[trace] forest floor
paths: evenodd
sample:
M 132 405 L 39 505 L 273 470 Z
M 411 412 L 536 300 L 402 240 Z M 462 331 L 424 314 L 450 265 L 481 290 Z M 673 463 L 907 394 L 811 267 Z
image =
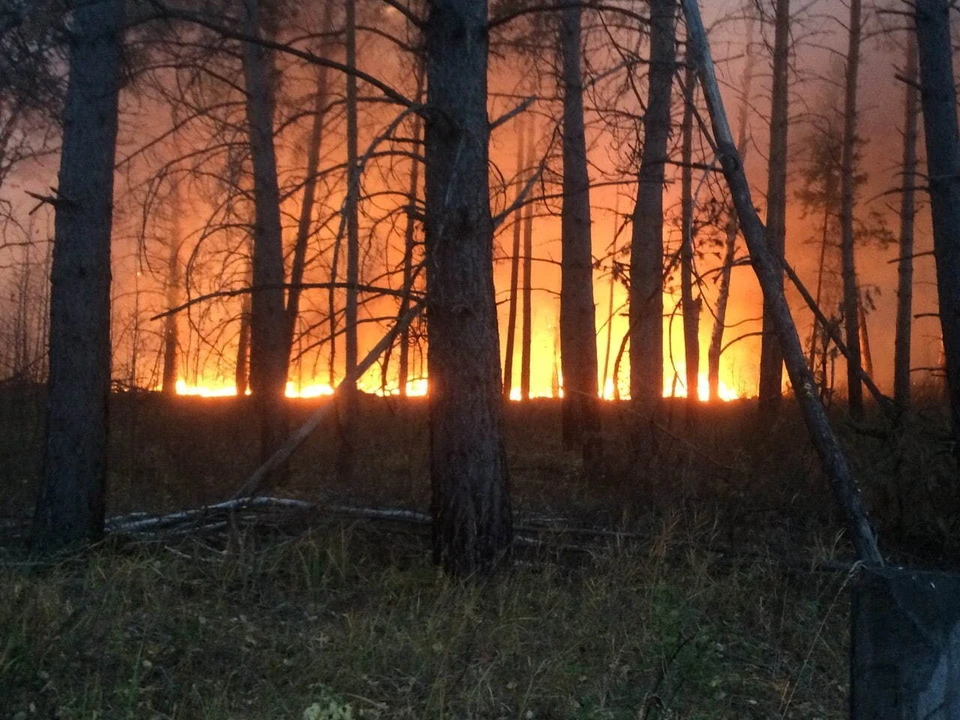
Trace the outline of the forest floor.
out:
M 514 502 L 521 539 L 514 566 L 490 581 L 461 583 L 443 578 L 430 563 L 427 529 L 419 522 L 375 519 L 377 507 L 427 508 L 426 402 L 365 398 L 353 478 L 339 478 L 333 470 L 338 440 L 332 422 L 322 428 L 292 463 L 290 484 L 271 493 L 316 503 L 309 513 L 271 513 L 212 532 L 114 535 L 88 555 L 35 566 L 22 548 L 39 468 L 42 410 L 37 394 L 9 391 L 0 401 L 0 718 L 245 718 L 316 718 L 842 718 L 846 713 L 850 574 L 841 569 L 853 559 L 816 459 L 790 403 L 777 423 L 760 427 L 752 402 L 702 406 L 695 428 L 685 425 L 682 403 L 671 403 L 657 427 L 647 427 L 641 453 L 632 449 L 638 423 L 626 405 L 605 405 L 605 461 L 590 470 L 559 446 L 559 403 L 508 404 L 507 425 Z M 118 395 L 112 408 L 113 443 L 108 514 L 175 511 L 228 498 L 255 467 L 256 426 L 245 402 Z M 907 564 L 957 567 L 957 490 L 943 412 L 931 402 L 896 431 L 877 415 L 862 423 L 837 422 L 888 554 Z M 291 402 L 296 422 L 327 401 Z

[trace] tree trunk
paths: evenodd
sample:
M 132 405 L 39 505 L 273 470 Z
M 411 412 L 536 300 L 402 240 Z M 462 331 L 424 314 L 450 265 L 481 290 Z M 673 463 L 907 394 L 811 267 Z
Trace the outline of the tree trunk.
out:
M 532 202 L 527 202 L 524 213 L 522 284 L 522 313 L 523 325 L 521 339 L 521 398 L 529 401 L 531 393 L 532 324 L 532 274 L 533 252 L 533 231 L 534 211 Z M 528 166 L 532 167 L 535 160 L 535 124 L 532 118 L 528 130 Z
M 905 75 L 905 114 L 902 177 L 898 277 L 898 292 L 894 370 L 894 402 L 899 413 L 904 411 L 910 406 L 910 379 L 912 312 L 915 197 L 919 103 L 919 94 L 917 88 L 917 50 L 915 33 L 908 32 Z
M 517 207 L 512 236 L 511 266 L 506 346 L 505 351 L 503 393 L 505 399 L 509 399 L 512 391 L 515 350 L 520 262 L 521 238 L 524 213 L 523 207 Z M 525 148 L 525 126 L 523 114 L 518 118 L 517 129 L 517 169 L 516 178 L 518 199 L 524 185 L 526 153 Z
M 682 126 L 681 212 L 682 216 L 681 238 L 681 303 L 683 326 L 685 361 L 686 408 L 686 422 L 689 427 L 695 424 L 699 400 L 698 392 L 700 355 L 699 348 L 699 305 L 693 297 L 694 271 L 694 204 L 692 180 L 694 102 L 696 94 L 696 78 L 694 69 L 688 61 L 684 75 L 684 108 Z
M 858 136 L 857 138 L 857 93 L 861 38 L 861 0 L 850 0 L 849 33 L 845 87 L 844 131 L 841 161 L 841 209 L 840 213 L 843 293 L 843 309 L 847 344 L 851 354 L 847 359 L 847 375 L 849 411 L 852 417 L 859 418 L 863 415 L 862 388 L 859 375 L 861 354 L 859 334 L 858 297 L 854 244 L 855 238 L 854 217 Z
M 717 144 L 717 154 L 736 206 L 756 275 L 768 305 L 781 346 L 789 377 L 812 440 L 821 458 L 824 472 L 831 484 L 844 516 L 859 558 L 868 564 L 883 565 L 883 561 L 844 453 L 830 425 L 824 409 L 817 397 L 812 375 L 806 364 L 801 344 L 782 287 L 782 266 L 777 255 L 766 245 L 765 236 L 766 232 L 754 206 L 749 185 L 727 121 L 705 31 L 696 0 L 681 0 L 687 21 L 688 42 L 691 54 L 696 61 Z
M 183 242 L 182 225 L 180 217 L 181 209 L 181 193 L 178 185 L 172 195 L 172 204 L 171 211 L 172 219 L 168 244 L 168 255 L 166 289 L 166 305 L 168 310 L 175 308 L 181 303 L 182 281 L 180 250 Z M 179 314 L 171 313 L 164 318 L 164 323 L 162 393 L 168 396 L 174 396 L 179 375 L 178 357 L 179 349 Z
M 44 461 L 31 539 L 36 551 L 49 552 L 98 540 L 103 534 L 108 432 L 107 415 L 111 379 L 110 312 L 110 257 L 114 172 L 124 16 L 124 3 L 120 0 L 85 3 L 74 10 L 70 36 L 68 84 L 55 219 L 55 239 L 52 274 L 48 393 Z
M 952 63 L 949 9 L 952 3 L 942 0 L 919 0 L 916 4 L 916 24 L 925 137 L 938 285 L 939 312 L 944 348 L 947 381 L 953 424 L 955 454 L 960 460 L 960 236 L 960 141 L 956 111 L 956 92 Z
M 356 286 L 359 281 L 359 185 L 357 79 L 355 75 L 348 72 L 346 76 L 346 114 L 347 188 L 344 210 L 346 217 L 346 295 L 344 320 L 345 344 L 345 374 L 351 377 L 358 361 L 358 291 Z M 341 400 L 338 404 L 339 443 L 337 457 L 337 471 L 343 477 L 350 477 L 352 473 L 359 397 L 355 379 L 347 381 L 340 394 Z M 356 69 L 356 0 L 348 0 L 345 4 L 346 16 L 346 66 L 351 69 Z
M 598 365 L 595 318 L 590 200 L 590 183 L 587 165 L 581 65 L 581 7 L 569 6 L 561 12 L 561 50 L 563 66 L 563 131 L 562 135 L 563 189 L 561 224 L 560 356 L 564 390 L 562 404 L 562 437 L 564 446 L 569 449 L 581 447 L 585 463 L 597 460 L 602 450 L 598 409 Z
M 249 41 L 243 48 L 246 107 L 254 181 L 254 221 L 252 275 L 254 290 L 251 297 L 249 383 L 261 424 L 261 460 L 266 461 L 280 445 L 287 435 L 287 419 L 284 398 L 288 365 L 288 325 L 283 292 L 284 272 L 280 202 L 274 141 L 274 68 L 271 50 Z M 266 13 L 259 0 L 246 0 L 248 34 L 260 37 Z M 274 479 L 282 480 L 283 472 Z
M 663 192 L 671 114 L 671 92 L 675 63 L 675 26 L 676 4 L 671 0 L 651 0 L 650 59 L 648 101 L 643 121 L 644 140 L 638 179 L 638 193 L 634 212 L 631 244 L 629 305 L 630 359 L 630 388 L 633 402 L 643 414 L 648 415 L 659 407 L 663 393 Z
M 866 309 L 862 297 L 858 297 L 858 307 L 860 334 L 862 353 L 862 368 L 864 373 L 869 376 L 873 377 L 873 363 L 868 331 Z
M 238 397 L 243 398 L 246 394 L 249 387 L 250 326 L 251 310 L 251 302 L 250 295 L 244 295 L 241 299 L 240 326 L 238 335 L 237 356 L 235 371 L 235 383 Z M 252 285 L 252 280 L 248 274 L 247 286 Z
M 323 66 L 316 68 L 317 74 L 312 123 L 308 138 L 304 186 L 290 276 L 290 287 L 287 294 L 286 310 L 287 322 L 287 347 L 288 365 L 296 330 L 306 263 L 307 250 L 313 226 L 313 214 L 316 198 L 320 152 L 322 143 L 327 104 L 329 100 L 328 83 L 328 69 Z M 322 31 L 330 31 L 332 24 L 332 2 L 325 5 L 325 10 Z M 323 57 L 327 51 L 325 42 L 318 53 Z
M 487 0 L 433 0 L 426 26 L 427 67 L 426 166 L 426 237 L 428 336 L 430 391 L 430 455 L 434 560 L 457 577 L 491 572 L 512 542 L 512 524 L 508 488 L 508 465 L 502 437 L 502 405 L 497 314 L 492 266 L 492 220 L 489 208 L 487 86 Z
M 785 227 L 787 192 L 787 165 L 789 113 L 790 0 L 776 0 L 775 21 L 775 38 L 773 64 L 773 78 L 767 200 L 766 242 L 777 256 L 783 257 L 785 250 Z M 783 358 L 770 315 L 770 308 L 765 305 L 763 315 L 758 402 L 761 416 L 768 420 L 776 416 L 781 399 Z M 783 283 L 781 274 L 779 281 L 781 288 Z
M 413 276 L 413 259 L 415 247 L 415 233 L 418 210 L 417 204 L 420 179 L 420 161 L 414 158 L 411 162 L 410 180 L 404 237 L 403 286 L 405 294 L 401 301 L 401 315 L 405 314 L 410 304 L 409 294 L 412 290 Z M 398 376 L 399 391 L 402 396 L 406 396 L 409 377 L 410 328 L 408 323 L 400 334 L 400 348 Z M 414 119 L 413 144 L 415 149 L 419 149 L 422 132 L 422 121 L 418 114 Z M 418 103 L 421 95 L 418 91 Z
M 708 354 L 708 375 L 709 399 L 715 399 L 719 397 L 720 360 L 722 349 L 733 264 L 736 251 L 736 241 L 739 234 L 739 228 L 735 208 L 728 202 L 728 218 L 726 232 L 724 256 L 719 280 L 718 295 Z M 747 34 L 747 46 L 742 79 L 742 92 L 738 118 L 737 146 L 741 159 L 745 160 L 748 147 L 749 116 L 755 61 L 753 48 L 754 34 L 754 22 L 752 18 L 748 21 Z

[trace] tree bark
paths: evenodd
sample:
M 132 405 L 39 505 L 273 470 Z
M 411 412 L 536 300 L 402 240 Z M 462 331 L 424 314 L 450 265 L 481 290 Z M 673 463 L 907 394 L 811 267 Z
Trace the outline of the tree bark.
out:
M 505 351 L 503 393 L 505 399 L 509 399 L 512 391 L 518 302 L 519 277 L 521 260 L 520 254 L 524 209 L 520 206 L 516 211 L 512 237 L 511 266 L 506 346 Z M 525 142 L 526 141 L 524 118 L 522 114 L 518 119 L 517 128 L 517 167 L 516 178 L 518 199 L 523 189 L 526 157 Z
M 854 210 L 856 199 L 857 134 L 858 116 L 857 98 L 861 37 L 861 0 L 850 0 L 850 15 L 845 90 L 844 129 L 841 163 L 841 209 L 840 213 L 844 319 L 847 345 L 850 351 L 847 361 L 848 401 L 850 416 L 860 418 L 863 414 L 862 388 L 859 377 L 861 352 L 860 346 L 858 304 L 859 298 L 855 265 L 855 248 Z
M 910 379 L 912 315 L 913 272 L 915 209 L 915 188 L 917 173 L 917 148 L 919 105 L 919 95 L 917 87 L 917 54 L 916 37 L 913 31 L 908 31 L 905 76 L 905 114 L 902 171 L 902 192 L 901 199 L 898 276 L 898 293 L 894 369 L 894 403 L 899 412 L 905 411 L 910 405 L 911 386 Z
M 696 79 L 694 67 L 687 61 L 684 74 L 684 109 L 682 123 L 681 218 L 681 305 L 683 324 L 685 362 L 686 406 L 686 422 L 689 427 L 695 424 L 699 401 L 699 366 L 700 362 L 699 339 L 699 303 L 693 298 L 694 272 L 694 204 L 692 180 L 694 102 L 696 94 Z
M 562 11 L 560 28 L 561 38 L 563 106 L 562 156 L 563 164 L 563 193 L 561 215 L 560 359 L 563 382 L 562 416 L 562 441 L 567 449 L 581 447 L 585 463 L 597 460 L 602 450 L 598 407 L 598 359 L 596 339 L 590 199 L 590 183 L 587 164 L 581 62 L 582 47 L 581 30 L 581 7 L 569 6 Z
M 915 15 L 925 138 L 938 286 L 939 312 L 944 349 L 947 382 L 953 425 L 955 455 L 960 459 L 960 234 L 960 141 L 956 110 L 956 89 L 952 63 L 949 9 L 952 3 L 942 0 L 917 0 Z
M 690 52 L 696 61 L 716 140 L 718 157 L 735 203 L 757 278 L 769 307 L 792 385 L 810 435 L 841 508 L 859 558 L 868 564 L 883 565 L 883 560 L 844 453 L 817 396 L 812 374 L 806 364 L 801 343 L 782 288 L 782 266 L 777 255 L 765 243 L 766 232 L 754 206 L 748 181 L 728 124 L 697 0 L 681 0 L 686 18 Z
M 254 291 L 251 295 L 249 384 L 260 419 L 261 431 L 261 460 L 268 459 L 286 438 L 288 422 L 284 400 L 288 366 L 288 327 L 283 287 L 285 273 L 282 244 L 282 231 L 276 157 L 274 145 L 274 69 L 271 51 L 252 41 L 243 45 L 244 76 L 246 87 L 246 108 L 254 181 L 254 221 L 252 275 Z M 246 0 L 247 33 L 255 37 L 261 37 L 266 13 L 259 0 Z
M 69 49 L 69 73 L 60 164 L 52 275 L 48 394 L 43 468 L 32 530 L 33 549 L 45 553 L 98 540 L 103 534 L 107 470 L 108 410 L 111 376 L 110 309 L 112 209 L 124 16 L 123 0 L 84 3 L 74 10 Z
M 646 416 L 660 407 L 663 391 L 663 192 L 671 116 L 671 92 L 675 63 L 675 26 L 676 6 L 674 0 L 651 0 L 650 55 L 648 102 L 643 121 L 644 141 L 638 177 L 638 193 L 633 215 L 630 268 L 629 317 L 630 347 L 630 389 L 634 405 Z
M 502 438 L 502 405 L 498 329 L 492 266 L 492 220 L 489 208 L 487 86 L 487 0 L 433 0 L 426 26 L 427 67 L 426 164 L 426 242 L 430 399 L 430 459 L 434 558 L 447 572 L 458 576 L 491 573 L 513 540 L 508 485 L 508 466 Z
M 783 257 L 785 250 L 785 227 L 787 192 L 787 166 L 789 110 L 790 0 L 776 0 L 775 19 L 775 38 L 773 64 L 773 78 L 767 199 L 766 242 L 776 255 Z M 761 417 L 769 420 L 776 416 L 781 399 L 783 358 L 770 315 L 770 308 L 765 305 L 763 315 L 758 401 Z M 781 288 L 783 284 L 781 275 L 779 281 Z

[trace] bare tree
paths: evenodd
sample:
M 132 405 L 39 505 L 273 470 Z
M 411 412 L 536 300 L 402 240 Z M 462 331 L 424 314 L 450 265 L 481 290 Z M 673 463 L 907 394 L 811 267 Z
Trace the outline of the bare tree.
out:
M 681 128 L 682 142 L 681 197 L 681 249 L 680 253 L 681 287 L 681 305 L 683 325 L 685 364 L 686 406 L 686 421 L 690 426 L 695 422 L 699 400 L 698 394 L 700 357 L 699 344 L 699 304 L 693 296 L 695 268 L 694 229 L 693 164 L 694 106 L 696 94 L 696 77 L 694 68 L 689 61 L 685 63 L 683 96 L 684 106 Z
M 560 41 L 562 61 L 563 123 L 562 131 L 563 193 L 561 216 L 561 240 L 562 252 L 560 306 L 560 347 L 563 382 L 562 421 L 563 444 L 568 448 L 581 446 L 585 462 L 596 459 L 601 452 L 600 420 L 597 409 L 598 395 L 598 367 L 595 317 L 590 199 L 590 180 L 588 175 L 583 102 L 581 8 L 572 4 L 562 10 L 560 28 Z
M 68 86 L 56 208 L 50 327 L 50 361 L 44 463 L 31 538 L 35 550 L 46 552 L 99 539 L 103 532 L 107 466 L 107 413 L 110 388 L 110 261 L 113 191 L 125 2 L 121 0 L 104 0 L 81 4 L 74 10 L 70 38 Z
M 861 358 L 858 301 L 859 295 L 855 264 L 855 237 L 856 169 L 858 149 L 858 82 L 862 26 L 861 0 L 850 0 L 850 12 L 848 30 L 848 44 L 845 83 L 843 141 L 841 161 L 841 207 L 840 212 L 843 291 L 843 311 L 847 345 L 850 352 L 847 362 L 847 377 L 849 410 L 852 417 L 859 418 L 863 413 L 862 387 L 860 377 Z
M 917 149 L 919 105 L 916 35 L 913 31 L 908 31 L 906 54 L 906 66 L 904 71 L 905 89 L 905 113 L 903 147 L 898 277 L 898 293 L 894 369 L 894 402 L 899 412 L 905 411 L 910 406 L 910 375 L 912 314 L 915 207 L 915 186 L 917 174 Z
M 509 288 L 507 333 L 504 363 L 504 374 L 503 393 L 505 398 L 509 399 L 512 390 L 518 303 L 519 278 L 521 259 L 521 241 L 524 213 L 524 207 L 517 207 L 512 231 L 510 287 Z M 520 115 L 517 124 L 517 171 L 516 175 L 517 191 L 518 199 L 523 188 L 526 157 L 525 143 L 526 135 L 524 116 Z
M 777 255 L 783 256 L 785 251 L 788 132 L 789 126 L 788 106 L 789 102 L 790 20 L 790 0 L 776 0 L 775 13 L 775 37 L 773 55 L 773 85 L 772 89 L 766 225 L 767 243 Z M 759 393 L 758 399 L 761 415 L 769 419 L 776 414 L 781 396 L 783 357 L 769 315 L 769 307 L 765 306 L 763 316 L 763 333 L 761 347 Z
M 522 400 L 529 400 L 531 393 L 532 326 L 532 281 L 534 208 L 532 203 L 528 202 L 525 207 L 523 218 L 523 254 L 522 277 L 522 316 L 523 324 L 521 338 L 521 371 L 520 375 L 521 395 Z M 535 155 L 536 137 L 535 122 L 531 119 L 529 124 L 527 145 L 528 157 L 527 167 L 532 166 Z
M 924 126 L 937 276 L 940 321 L 944 348 L 947 382 L 952 413 L 955 455 L 960 459 L 960 240 L 957 233 L 960 228 L 960 134 L 958 130 L 956 89 L 952 59 L 950 11 L 953 3 L 948 0 L 916 0 L 915 17 Z
M 245 84 L 245 103 L 253 168 L 254 224 L 252 274 L 253 285 L 250 320 L 250 386 L 261 422 L 261 457 L 265 462 L 286 438 L 288 425 L 284 397 L 288 369 L 287 322 L 283 286 L 285 277 L 276 154 L 274 145 L 275 74 L 272 51 L 257 41 L 243 43 L 243 68 Z M 258 40 L 274 20 L 260 0 L 244 0 L 246 12 L 246 33 Z
M 183 238 L 183 233 L 180 204 L 183 199 L 179 184 L 175 184 L 171 194 L 170 225 L 167 241 L 167 251 L 166 304 L 168 311 L 178 307 L 181 301 L 182 289 L 182 273 L 180 255 Z M 163 361 L 161 389 L 164 395 L 172 396 L 176 394 L 179 375 L 179 314 L 170 312 L 164 319 L 163 342 Z
M 672 0 L 650 0 L 650 63 L 647 108 L 643 119 L 644 139 L 638 178 L 638 193 L 633 215 L 630 267 L 629 319 L 630 323 L 630 387 L 632 399 L 646 414 L 658 406 L 663 392 L 663 191 L 668 142 L 670 131 L 672 85 L 675 65 L 675 37 L 676 3 Z
M 512 537 L 507 460 L 502 438 L 502 403 L 498 331 L 492 265 L 492 220 L 489 206 L 487 88 L 487 0 L 433 0 L 426 26 L 427 67 L 426 166 L 426 244 L 430 398 L 430 442 L 434 560 L 450 573 L 461 576 L 492 571 L 499 558 L 508 550 Z
M 729 126 L 697 0 L 682 0 L 687 26 L 687 34 L 690 53 L 695 59 L 711 119 L 719 159 L 733 198 L 759 283 L 770 308 L 792 386 L 812 440 L 821 458 L 825 475 L 830 482 L 843 513 L 858 555 L 865 563 L 882 566 L 884 562 L 841 446 L 816 395 L 812 374 L 806 364 L 801 343 L 782 288 L 783 265 L 779 257 L 765 244 L 765 230 L 753 205 L 750 187 Z

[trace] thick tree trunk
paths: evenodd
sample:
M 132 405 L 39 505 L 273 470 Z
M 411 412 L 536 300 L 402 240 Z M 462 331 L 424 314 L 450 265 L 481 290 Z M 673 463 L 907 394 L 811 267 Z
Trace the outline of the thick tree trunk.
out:
M 697 64 L 717 144 L 717 154 L 736 206 L 755 272 L 768 305 L 781 346 L 791 383 L 812 440 L 821 458 L 824 472 L 831 484 L 844 516 L 859 558 L 868 564 L 883 565 L 883 561 L 844 453 L 830 425 L 824 409 L 817 397 L 812 375 L 806 364 L 801 343 L 782 288 L 782 266 L 777 255 L 765 244 L 765 229 L 754 206 L 749 185 L 727 121 L 706 35 L 696 0 L 681 0 L 687 21 L 689 50 Z
M 643 414 L 648 415 L 660 406 L 663 390 L 663 191 L 671 115 L 671 92 L 675 63 L 675 34 L 676 4 L 671 0 L 651 0 L 650 59 L 648 102 L 643 122 L 644 140 L 638 179 L 638 194 L 633 216 L 630 268 L 629 318 L 630 322 L 630 389 L 633 402 Z
M 725 249 L 719 280 L 718 293 L 715 314 L 708 351 L 708 373 L 709 399 L 715 399 L 719 397 L 720 360 L 723 344 L 727 308 L 729 299 L 732 272 L 736 249 L 736 241 L 739 234 L 739 228 L 735 208 L 730 202 L 727 209 L 729 215 L 726 228 Z M 752 18 L 748 21 L 747 34 L 747 43 L 741 87 L 741 102 L 738 115 L 738 125 L 737 146 L 741 159 L 745 160 L 748 148 L 747 142 L 748 138 L 751 95 L 755 65 L 754 42 L 754 22 Z
M 560 349 L 563 384 L 562 417 L 562 438 L 565 448 L 581 447 L 585 463 L 597 459 L 601 452 L 600 421 L 598 411 L 598 366 L 594 303 L 590 189 L 586 150 L 581 63 L 581 7 L 571 6 L 562 10 L 561 37 L 563 105 L 563 195 L 561 213 L 561 238 Z
M 694 272 L 694 204 L 692 180 L 694 103 L 696 94 L 696 78 L 694 69 L 688 61 L 684 75 L 684 108 L 682 126 L 681 215 L 681 302 L 685 357 L 686 421 L 688 425 L 695 424 L 699 401 L 699 303 L 693 298 Z
M 770 146 L 768 168 L 767 211 L 766 223 L 767 243 L 774 253 L 783 258 L 785 250 L 785 227 L 787 192 L 787 163 L 789 116 L 788 109 L 789 101 L 790 15 L 790 0 L 776 0 L 775 21 L 775 38 L 773 62 L 773 82 L 771 108 Z M 783 358 L 770 315 L 770 307 L 764 306 L 763 319 L 758 400 L 761 416 L 769 420 L 776 415 L 781 399 Z M 782 275 L 779 281 L 782 288 Z
M 405 314 L 410 304 L 409 294 L 412 290 L 413 276 L 413 262 L 415 247 L 415 234 L 418 211 L 418 198 L 420 179 L 420 161 L 414 158 L 411 162 L 410 178 L 404 236 L 404 253 L 402 279 L 405 294 L 401 301 L 401 316 Z M 409 323 L 400 334 L 398 380 L 400 394 L 406 397 L 409 378 L 409 358 L 411 342 Z M 419 150 L 422 132 L 422 119 L 417 115 L 414 119 L 413 141 L 414 149 Z M 421 95 L 418 91 L 418 102 Z
M 956 89 L 952 64 L 949 10 L 952 4 L 946 0 L 917 0 L 915 15 L 923 113 L 938 287 L 939 312 L 944 348 L 948 391 L 952 413 L 955 455 L 960 459 L 960 233 L 960 140 L 956 110 Z
M 254 181 L 254 220 L 252 276 L 254 290 L 251 297 L 249 383 L 261 424 L 261 458 L 264 462 L 275 452 L 287 435 L 287 420 L 284 397 L 288 366 L 288 325 L 283 292 L 284 272 L 280 202 L 274 141 L 274 70 L 271 50 L 248 41 L 243 48 L 246 107 Z M 259 37 L 263 26 L 265 11 L 258 0 L 246 0 L 248 34 Z
M 44 462 L 31 539 L 36 551 L 47 552 L 100 539 L 103 532 L 108 440 L 107 411 L 111 377 L 110 310 L 112 208 L 124 13 L 124 3 L 120 0 L 82 3 L 74 12 L 70 36 L 69 73 L 55 221 L 55 239 L 52 272 L 48 394 Z
M 434 0 L 426 26 L 427 67 L 426 166 L 426 242 L 430 399 L 430 453 L 434 559 L 449 573 L 460 576 L 491 572 L 512 541 L 507 460 L 502 437 L 502 405 L 497 316 L 492 267 L 492 220 L 489 209 L 487 86 L 487 0 Z
M 533 231 L 534 211 L 532 203 L 527 203 L 524 213 L 523 228 L 522 305 L 522 316 L 523 324 L 521 338 L 521 370 L 520 379 L 522 400 L 529 400 L 531 392 L 532 325 L 532 275 L 533 253 Z M 534 120 L 531 120 L 528 132 L 528 166 L 532 167 L 535 160 L 535 149 L 536 141 Z
M 506 346 L 505 351 L 503 393 L 505 399 L 509 399 L 512 391 L 518 302 L 519 279 L 521 259 L 520 255 L 524 208 L 519 206 L 516 211 L 514 220 L 510 261 L 511 265 Z M 521 114 L 517 124 L 517 167 L 516 178 L 518 199 L 523 189 L 526 157 L 525 144 L 526 140 L 524 118 Z
M 857 96 L 861 38 L 861 0 L 850 0 L 849 32 L 845 88 L 844 130 L 841 163 L 841 209 L 840 213 L 844 319 L 847 344 L 851 354 L 847 359 L 847 376 L 849 411 L 852 417 L 858 418 L 863 416 L 862 388 L 859 377 L 861 352 L 860 348 L 858 302 L 859 295 L 855 265 L 855 240 L 854 215 L 856 187 L 858 104 Z
M 173 193 L 172 221 L 168 241 L 168 254 L 166 288 L 166 305 L 168 310 L 175 308 L 181 303 L 182 286 L 180 251 L 183 241 L 180 213 L 181 192 L 177 186 Z M 162 393 L 171 397 L 176 394 L 176 385 L 179 378 L 178 356 L 179 350 L 179 317 L 177 313 L 172 313 L 164 317 Z
M 916 37 L 913 31 L 908 31 L 905 76 L 905 115 L 902 172 L 898 277 L 898 293 L 894 369 L 894 402 L 899 413 L 905 411 L 910 405 L 910 380 L 912 313 L 914 237 L 915 213 L 915 189 L 917 170 L 917 148 L 919 105 L 919 95 L 917 87 L 917 56 Z

